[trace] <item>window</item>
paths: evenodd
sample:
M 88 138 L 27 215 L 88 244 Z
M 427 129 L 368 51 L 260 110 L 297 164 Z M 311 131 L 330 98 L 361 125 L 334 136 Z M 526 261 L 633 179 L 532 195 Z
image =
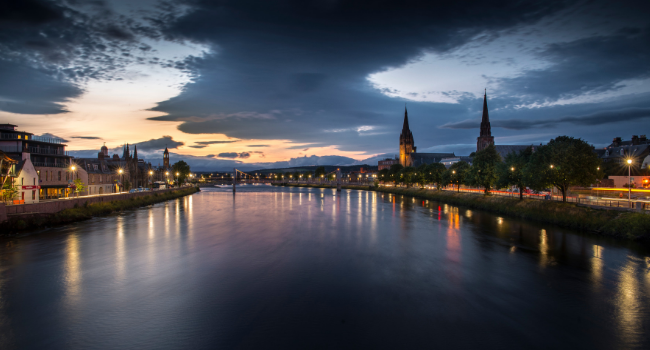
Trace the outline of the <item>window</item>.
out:
M 58 173 L 58 181 L 61 181 L 62 177 L 62 174 L 60 170 Z
M 97 171 L 98 169 L 98 165 L 94 164 L 96 165 L 93 165 L 94 170 Z
M 620 155 L 623 156 L 624 154 L 624 150 L 622 147 L 620 150 Z
M 605 154 L 605 156 L 609 156 L 609 150 L 607 150 Z
M 21 139 L 22 136 L 20 135 L 18 135 L 18 139 Z
M 33 185 L 36 186 L 36 178 L 34 178 L 33 181 Z
M 66 172 L 66 181 L 70 181 L 69 180 L 70 173 Z
M 36 191 L 34 190 L 32 190 L 32 200 L 35 200 L 36 198 Z
M 21 186 L 24 186 L 24 178 L 21 178 Z

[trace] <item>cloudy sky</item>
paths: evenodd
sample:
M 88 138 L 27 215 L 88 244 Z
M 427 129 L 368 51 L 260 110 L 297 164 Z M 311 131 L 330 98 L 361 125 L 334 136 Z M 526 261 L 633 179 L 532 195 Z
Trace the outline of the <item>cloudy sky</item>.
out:
M 405 104 L 419 152 L 445 151 L 465 156 L 475 149 L 484 90 L 487 89 L 493 135 L 497 144 L 526 144 L 546 142 L 559 134 L 580 137 L 600 148 L 617 136 L 628 139 L 634 134 L 650 134 L 650 3 L 646 1 L 463 1 L 225 0 L 160 1 L 156 0 L 20 0 L 0 3 L 0 123 L 18 124 L 21 130 L 62 137 L 77 156 L 95 156 L 103 143 L 116 153 L 125 142 L 138 145 L 139 153 L 156 164 L 166 144 L 173 152 L 172 160 L 185 158 L 197 169 L 225 169 L 236 165 L 243 168 L 320 164 L 350 164 L 398 152 L 398 140 Z

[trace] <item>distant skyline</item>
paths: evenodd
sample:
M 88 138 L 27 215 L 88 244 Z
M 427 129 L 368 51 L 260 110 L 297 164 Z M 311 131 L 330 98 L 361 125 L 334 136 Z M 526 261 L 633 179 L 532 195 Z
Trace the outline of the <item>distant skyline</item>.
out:
M 487 92 L 493 135 L 497 144 L 538 144 L 560 135 L 579 137 L 601 148 L 617 136 L 628 139 L 634 134 L 650 134 L 650 4 L 646 1 L 476 1 L 472 2 L 370 1 L 220 1 L 194 0 L 167 2 L 152 0 L 73 1 L 23 0 L 0 4 L 0 123 L 18 124 L 21 130 L 64 138 L 74 156 L 95 156 L 105 141 L 112 153 L 126 143 L 137 144 L 140 156 L 155 162 L 167 145 L 176 159 L 186 158 L 195 169 L 227 169 L 237 165 L 248 168 L 354 163 L 396 153 L 405 103 L 418 152 L 452 152 L 464 156 L 475 150 L 484 88 Z

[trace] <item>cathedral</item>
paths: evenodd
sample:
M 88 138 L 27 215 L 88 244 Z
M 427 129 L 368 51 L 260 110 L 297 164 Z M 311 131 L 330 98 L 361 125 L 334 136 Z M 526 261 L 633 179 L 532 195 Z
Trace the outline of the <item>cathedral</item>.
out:
M 403 127 L 400 137 L 400 157 L 399 155 L 400 164 L 405 167 L 417 167 L 423 164 L 439 163 L 444 158 L 455 157 L 454 153 L 417 153 L 412 132 L 409 127 L 407 108 L 405 108 Z
M 471 157 L 463 156 L 457 156 L 453 153 L 418 153 L 415 145 L 414 138 L 409 126 L 408 113 L 405 107 L 403 126 L 400 136 L 400 149 L 399 161 L 402 166 L 407 167 L 417 167 L 423 164 L 428 164 L 441 162 L 445 158 L 445 166 L 458 161 L 463 161 L 471 163 Z M 536 146 L 532 145 L 495 145 L 494 139 L 491 132 L 487 102 L 487 94 L 485 91 L 483 103 L 482 118 L 480 126 L 480 133 L 477 139 L 477 152 L 486 148 L 490 145 L 494 145 L 497 151 L 503 159 L 508 154 L 514 152 L 518 152 L 530 146 L 535 150 Z

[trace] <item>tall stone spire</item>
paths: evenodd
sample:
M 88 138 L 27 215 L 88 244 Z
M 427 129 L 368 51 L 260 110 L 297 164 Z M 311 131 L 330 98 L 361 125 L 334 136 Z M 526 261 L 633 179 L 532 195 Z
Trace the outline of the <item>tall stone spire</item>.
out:
M 125 144 L 123 147 L 123 151 L 122 158 L 125 159 L 126 159 L 127 155 L 127 149 Z
M 163 167 L 164 169 L 168 169 L 170 168 L 169 159 L 169 152 L 167 148 L 168 147 L 166 147 L 163 153 Z
M 491 128 L 489 120 L 488 105 L 487 107 L 486 90 L 485 92 L 483 104 L 482 120 L 480 128 L 480 136 L 491 136 Z
M 416 148 L 414 145 L 414 141 L 412 133 L 409 127 L 408 117 L 408 113 L 406 107 L 405 108 L 403 127 L 402 131 L 400 135 L 400 164 L 405 167 L 413 165 L 411 154 L 415 152 Z
M 138 157 L 137 152 L 137 145 L 134 145 L 134 150 L 133 157 L 137 162 Z
M 494 144 L 494 139 L 491 134 L 491 126 L 489 120 L 489 116 L 487 103 L 486 90 L 485 90 L 482 115 L 482 120 L 480 126 L 480 135 L 477 139 L 477 152 L 482 150 L 489 146 L 490 144 Z

